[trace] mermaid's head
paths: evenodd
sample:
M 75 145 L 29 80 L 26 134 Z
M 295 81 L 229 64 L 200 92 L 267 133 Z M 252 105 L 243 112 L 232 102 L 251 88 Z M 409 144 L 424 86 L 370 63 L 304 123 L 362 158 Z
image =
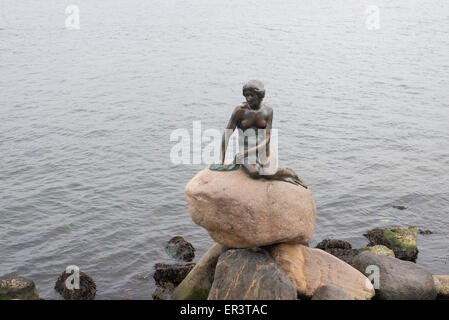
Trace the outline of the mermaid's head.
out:
M 263 85 L 261 81 L 255 80 L 251 80 L 246 83 L 243 87 L 243 94 L 245 97 L 249 106 L 255 109 L 259 108 L 260 105 L 265 95 L 265 90 Z

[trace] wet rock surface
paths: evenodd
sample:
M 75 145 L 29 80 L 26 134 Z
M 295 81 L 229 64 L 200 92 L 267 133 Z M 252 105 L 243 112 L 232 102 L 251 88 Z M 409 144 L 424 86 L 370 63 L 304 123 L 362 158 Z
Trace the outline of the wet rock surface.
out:
M 21 277 L 12 278 L 0 280 L 0 300 L 11 300 L 15 299 L 20 300 L 41 300 L 37 292 L 34 281 L 30 279 L 25 278 Z
M 193 260 L 195 256 L 195 249 L 192 244 L 184 239 L 184 238 L 180 236 L 176 236 L 174 237 L 168 241 L 166 248 L 168 254 L 174 258 L 189 262 Z
M 79 276 L 79 289 L 68 289 L 66 285 L 66 280 L 71 274 L 64 272 L 58 278 L 55 284 L 54 289 L 66 300 L 94 300 L 96 295 L 96 285 L 93 279 L 85 273 L 80 271 Z
M 209 293 L 208 300 L 293 300 L 297 298 L 297 294 L 293 284 L 276 262 L 264 249 L 230 249 L 223 253 L 219 258 L 217 264 L 213 283 Z

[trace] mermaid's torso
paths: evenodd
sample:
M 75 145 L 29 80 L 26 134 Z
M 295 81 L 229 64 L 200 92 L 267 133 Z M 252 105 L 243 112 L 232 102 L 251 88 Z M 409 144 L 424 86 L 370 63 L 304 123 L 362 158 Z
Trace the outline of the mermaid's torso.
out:
M 237 124 L 238 131 L 239 153 L 241 153 L 258 145 L 266 138 L 266 130 L 269 118 L 269 109 L 263 104 L 259 110 L 253 110 L 248 107 L 244 111 Z M 270 148 L 271 141 L 265 148 L 253 154 L 251 154 L 244 158 L 244 164 L 257 164 L 261 170 L 268 170 L 274 166 L 277 168 L 277 156 L 272 148 Z M 273 174 L 269 172 L 264 174 Z

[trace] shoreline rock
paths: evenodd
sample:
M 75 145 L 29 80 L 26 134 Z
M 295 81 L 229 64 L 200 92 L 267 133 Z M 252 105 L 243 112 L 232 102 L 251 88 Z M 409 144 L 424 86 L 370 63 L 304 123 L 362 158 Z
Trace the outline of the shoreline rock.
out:
M 384 300 L 434 300 L 437 294 L 435 288 L 434 280 L 429 272 L 424 268 L 412 262 L 386 256 L 379 255 L 369 251 L 365 251 L 356 256 L 353 262 L 354 266 L 361 272 L 365 272 L 369 266 L 378 268 L 378 274 L 370 273 L 374 278 L 378 276 L 378 283 L 376 289 L 375 299 Z
M 71 274 L 67 273 L 64 271 L 58 278 L 55 284 L 54 289 L 66 300 L 94 300 L 96 295 L 96 285 L 93 279 L 85 273 L 80 271 L 79 276 L 79 283 L 80 289 L 68 289 L 65 282 Z
M 397 258 L 403 260 L 415 262 L 418 256 L 417 241 L 417 227 L 391 227 L 389 228 L 377 228 L 369 231 L 364 235 L 369 241 L 368 246 L 383 245 L 392 250 Z
M 353 249 L 351 244 L 349 242 L 341 240 L 327 238 L 318 243 L 315 248 L 320 249 L 351 265 L 352 265 L 352 260 L 362 251 L 359 249 Z
M 168 241 L 166 248 L 168 254 L 174 258 L 182 260 L 188 262 L 190 262 L 194 259 L 195 255 L 195 249 L 191 243 L 187 241 L 181 236 L 175 236 Z
M 258 248 L 252 249 L 230 249 L 225 252 L 219 257 L 216 268 L 213 283 L 208 296 L 208 300 L 293 300 L 298 299 L 294 285 L 272 257 L 265 250 Z
M 175 289 L 184 279 L 188 274 L 194 267 L 196 263 L 180 264 L 172 264 L 158 263 L 154 265 L 155 271 L 153 277 L 156 283 L 156 288 L 152 295 L 154 300 L 169 300 L 171 297 Z
M 30 279 L 21 277 L 12 278 L 0 280 L 0 300 L 41 300 L 38 293 L 34 282 Z

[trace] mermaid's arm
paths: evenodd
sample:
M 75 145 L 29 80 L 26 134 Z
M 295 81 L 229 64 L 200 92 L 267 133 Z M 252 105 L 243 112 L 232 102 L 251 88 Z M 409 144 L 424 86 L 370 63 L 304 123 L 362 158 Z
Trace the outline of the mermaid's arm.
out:
M 242 108 L 243 107 L 239 106 L 234 109 L 234 110 L 228 123 L 225 131 L 223 134 L 222 138 L 221 153 L 221 163 L 224 164 L 227 146 L 228 146 L 229 140 L 232 134 L 236 128 L 237 127 L 237 123 L 242 113 Z

